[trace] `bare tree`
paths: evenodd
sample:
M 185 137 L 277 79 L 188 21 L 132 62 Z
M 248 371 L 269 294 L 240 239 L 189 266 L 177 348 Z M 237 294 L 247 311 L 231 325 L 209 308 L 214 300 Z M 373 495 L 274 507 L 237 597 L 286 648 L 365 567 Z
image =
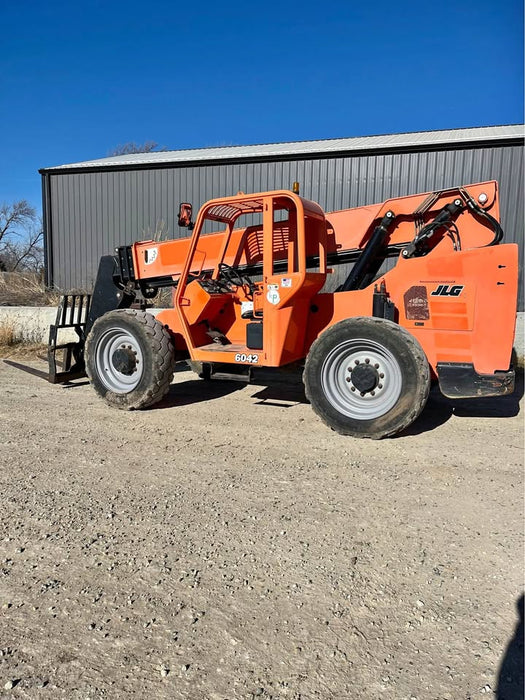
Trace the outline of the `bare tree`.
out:
M 163 151 L 167 150 L 166 147 L 159 147 L 158 143 L 154 141 L 146 141 L 142 144 L 138 144 L 134 142 L 129 142 L 119 145 L 108 153 L 108 156 L 115 156 L 142 153 L 148 153 L 156 150 L 159 151 Z
M 35 209 L 25 199 L 8 204 L 4 203 L 0 205 L 0 268 L 9 271 L 39 271 L 43 263 L 43 236 L 42 227 Z

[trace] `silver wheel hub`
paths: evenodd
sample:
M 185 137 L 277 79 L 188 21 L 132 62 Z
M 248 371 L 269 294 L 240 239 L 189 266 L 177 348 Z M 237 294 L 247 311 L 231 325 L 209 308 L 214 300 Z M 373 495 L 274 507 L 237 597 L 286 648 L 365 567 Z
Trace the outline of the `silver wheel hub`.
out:
M 95 353 L 97 370 L 102 383 L 111 391 L 118 394 L 125 394 L 135 390 L 142 377 L 144 364 L 142 352 L 139 344 L 135 337 L 128 332 L 120 328 L 114 328 L 106 331 L 98 341 Z
M 347 417 L 359 420 L 369 420 L 377 418 L 388 412 L 398 401 L 402 388 L 402 374 L 397 360 L 391 352 L 384 346 L 371 340 L 358 338 L 345 341 L 334 347 L 325 359 L 321 372 L 321 383 L 325 396 L 335 409 Z

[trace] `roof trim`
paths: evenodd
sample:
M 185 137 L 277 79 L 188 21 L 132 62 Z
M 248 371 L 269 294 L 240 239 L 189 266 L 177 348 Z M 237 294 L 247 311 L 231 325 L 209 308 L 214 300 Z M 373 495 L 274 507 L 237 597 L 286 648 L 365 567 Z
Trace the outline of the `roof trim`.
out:
M 40 173 L 90 172 L 104 170 L 122 170 L 176 167 L 213 163 L 218 164 L 253 161 L 286 160 L 304 158 L 335 156 L 351 153 L 362 155 L 368 152 L 388 152 L 434 150 L 447 146 L 455 148 L 464 148 L 471 144 L 488 145 L 498 142 L 514 141 L 519 142 L 524 140 L 525 130 L 524 124 L 466 128 L 446 130 L 320 140 L 276 143 L 244 146 L 229 146 L 146 153 L 117 156 L 39 169 Z

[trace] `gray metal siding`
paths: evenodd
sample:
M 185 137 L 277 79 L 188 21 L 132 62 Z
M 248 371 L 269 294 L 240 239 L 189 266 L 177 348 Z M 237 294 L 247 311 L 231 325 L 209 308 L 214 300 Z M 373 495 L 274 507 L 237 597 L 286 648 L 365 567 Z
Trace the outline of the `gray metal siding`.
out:
M 195 209 L 210 198 L 233 195 L 239 191 L 253 192 L 284 188 L 289 189 L 295 179 L 301 183 L 301 195 L 318 202 L 327 211 L 370 204 L 395 197 L 481 181 L 495 179 L 499 181 L 502 224 L 506 234 L 506 241 L 519 243 L 523 251 L 524 225 L 524 197 L 523 148 L 517 145 L 494 145 L 490 146 L 406 153 L 350 154 L 346 156 L 223 164 L 213 164 L 124 171 L 108 170 L 98 172 L 50 174 L 51 206 L 52 268 L 50 272 L 54 286 L 63 289 L 92 288 L 100 255 L 112 253 L 115 247 L 151 237 L 162 221 L 170 239 L 187 233 L 177 227 L 178 204 L 182 201 L 191 201 Z M 523 309 L 523 278 L 520 272 L 520 308 Z

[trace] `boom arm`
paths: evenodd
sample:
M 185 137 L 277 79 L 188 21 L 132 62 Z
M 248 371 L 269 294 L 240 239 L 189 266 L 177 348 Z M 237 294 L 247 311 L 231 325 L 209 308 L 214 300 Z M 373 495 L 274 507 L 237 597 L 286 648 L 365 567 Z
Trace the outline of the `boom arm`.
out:
M 446 235 L 450 236 L 456 249 L 462 248 L 481 247 L 499 242 L 501 235 L 496 181 L 454 189 L 393 199 L 380 204 L 333 212 L 326 215 L 327 245 L 327 261 L 329 265 L 339 265 L 358 261 L 351 276 L 345 283 L 345 289 L 361 288 L 369 284 L 374 261 L 380 258 L 396 256 L 402 251 L 405 258 L 424 255 Z M 118 249 L 118 263 L 122 285 L 128 285 L 128 290 L 140 288 L 146 296 L 154 294 L 157 288 L 176 285 L 184 267 L 190 244 L 189 237 L 165 242 L 145 241 Z M 202 236 L 199 241 L 199 253 L 191 273 L 198 274 L 205 270 L 212 271 L 220 261 L 251 274 L 259 274 L 262 270 L 261 226 L 233 229 L 224 258 L 220 260 L 224 238 L 223 231 Z M 307 264 L 313 266 L 318 262 L 317 241 L 307 241 Z M 282 246 L 281 265 L 286 266 L 287 248 Z M 215 201 L 231 204 L 236 198 Z M 280 262 L 278 253 L 275 260 L 278 269 Z M 276 230 L 281 226 L 276 222 Z

